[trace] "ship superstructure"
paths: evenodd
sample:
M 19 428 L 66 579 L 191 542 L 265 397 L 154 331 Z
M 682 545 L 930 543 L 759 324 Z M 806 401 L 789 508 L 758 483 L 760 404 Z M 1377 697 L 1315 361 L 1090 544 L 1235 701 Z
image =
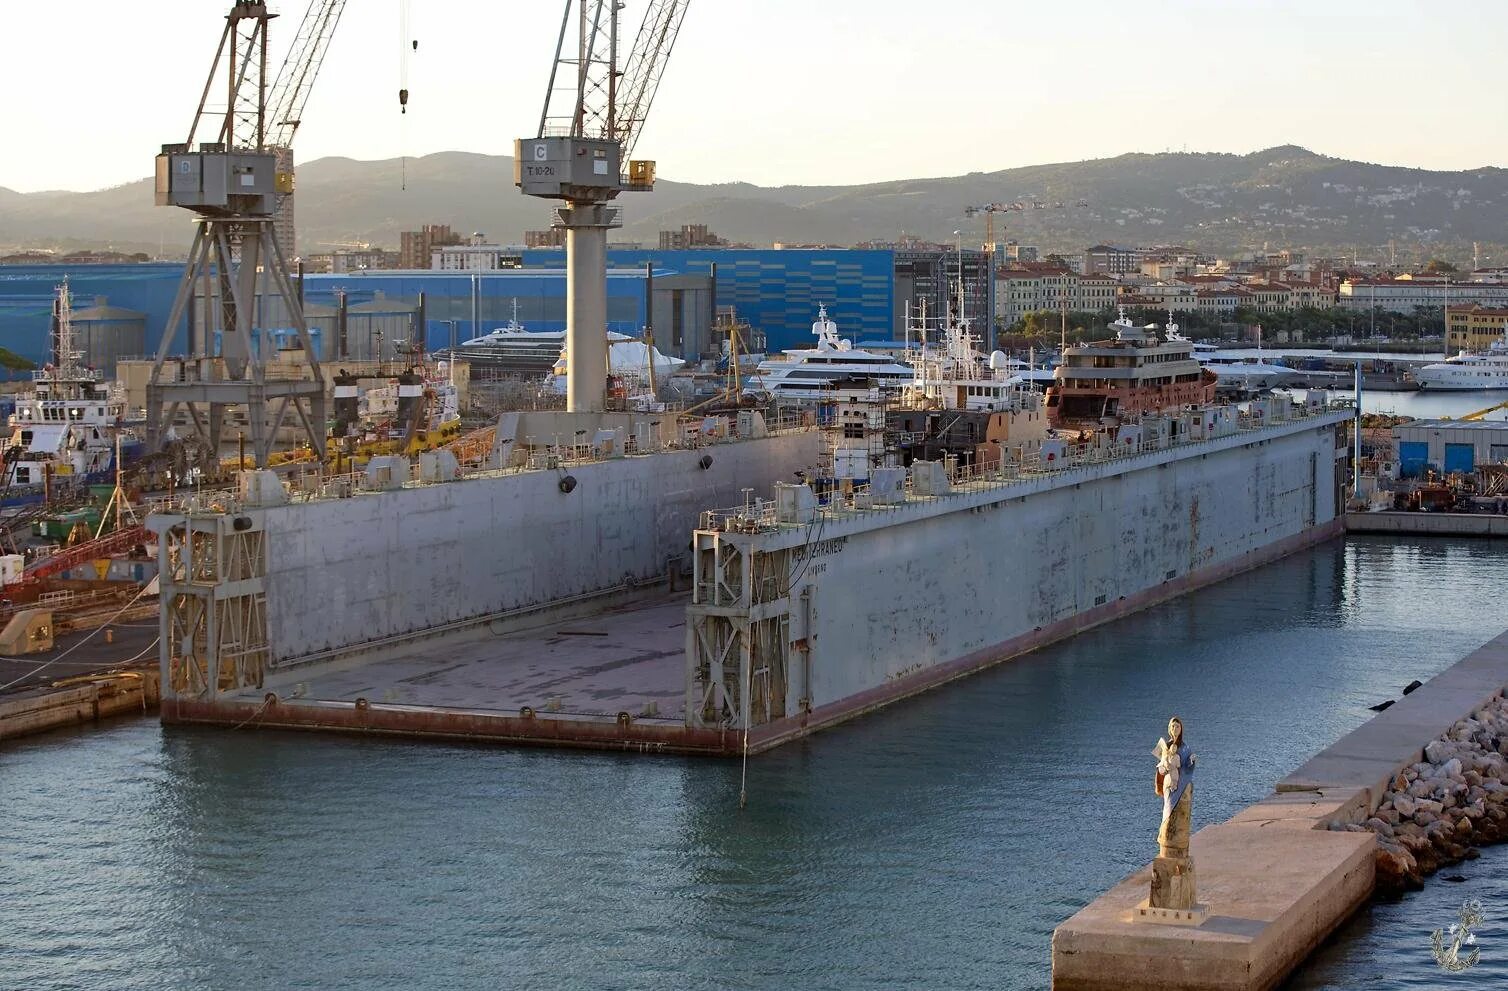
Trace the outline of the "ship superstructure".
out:
M 1193 343 L 1185 339 L 1156 340 L 1154 327 L 1137 327 L 1121 308 L 1118 318 L 1109 325 L 1116 337 L 1066 349 L 1046 399 L 1049 422 L 1056 428 L 1093 428 L 1147 413 L 1155 413 L 1191 405 L 1203 405 L 1213 402 L 1217 376 L 1195 360 Z
M 71 296 L 66 282 L 58 288 L 57 322 L 53 362 L 32 373 L 34 391 L 19 398 L 9 422 L 10 432 L 4 454 L 7 486 L 23 487 L 40 485 L 48 480 L 73 481 L 104 479 L 113 467 L 118 437 L 122 437 L 125 403 L 123 394 L 103 379 L 99 372 L 82 364 L 82 354 L 74 348 L 71 320 Z

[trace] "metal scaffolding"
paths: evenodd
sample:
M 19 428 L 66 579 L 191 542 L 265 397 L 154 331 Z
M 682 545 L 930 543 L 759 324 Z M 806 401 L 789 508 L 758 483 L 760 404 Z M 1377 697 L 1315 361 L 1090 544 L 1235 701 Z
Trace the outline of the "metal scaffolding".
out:
M 168 666 L 163 692 L 164 698 L 210 699 L 219 694 L 260 687 L 269 659 L 265 580 L 267 569 L 266 533 L 260 517 L 217 512 L 162 514 L 153 517 L 153 529 L 158 530 L 161 599 L 160 636 Z
M 806 672 L 804 640 L 792 641 L 792 603 L 789 590 L 791 552 L 784 550 L 756 551 L 749 536 L 701 529 L 695 533 L 695 579 L 687 626 L 687 721 L 693 727 L 742 729 L 753 728 L 809 707 L 809 686 L 789 709 L 788 700 L 793 654 L 800 654 L 799 670 Z M 802 594 L 800 613 L 809 607 L 810 597 Z

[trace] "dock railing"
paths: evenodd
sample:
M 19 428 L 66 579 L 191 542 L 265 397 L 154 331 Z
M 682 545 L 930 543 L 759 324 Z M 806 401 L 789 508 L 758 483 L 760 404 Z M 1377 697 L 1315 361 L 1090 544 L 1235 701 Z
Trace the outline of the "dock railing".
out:
M 1341 411 L 1355 411 L 1353 401 L 1333 401 L 1317 407 L 1294 403 L 1288 409 L 1274 403 L 1238 413 L 1225 428 L 1194 439 L 1176 441 L 1165 435 L 1123 443 L 1067 444 L 1048 452 L 1034 451 L 1019 458 L 966 465 L 946 464 L 947 487 L 941 492 L 918 491 L 914 474 L 908 470 L 899 499 L 885 500 L 864 483 L 829 491 L 816 509 L 819 518 L 835 520 L 901 508 L 915 503 L 936 501 L 988 489 L 1022 484 L 1042 478 L 1071 476 L 1105 464 L 1125 462 L 1167 451 L 1196 449 L 1228 437 L 1254 433 L 1278 425 Z M 745 506 L 703 511 L 699 529 L 730 533 L 759 533 L 784 526 L 810 526 L 810 516 L 782 523 L 774 499 L 751 498 Z

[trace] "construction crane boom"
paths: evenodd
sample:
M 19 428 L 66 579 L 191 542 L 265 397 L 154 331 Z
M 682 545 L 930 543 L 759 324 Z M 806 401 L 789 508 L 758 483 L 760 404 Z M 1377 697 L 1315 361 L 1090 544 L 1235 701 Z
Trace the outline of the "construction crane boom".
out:
M 617 88 L 617 105 L 614 126 L 615 135 L 623 146 L 623 160 L 630 160 L 676 40 L 690 0 L 651 0 L 624 69 L 622 81 Z
M 331 40 L 346 5 L 346 0 L 311 0 L 295 38 L 278 73 L 269 99 L 268 144 L 277 147 L 289 147 L 301 122 L 303 111 Z
M 1508 402 L 1501 402 L 1463 415 L 1458 419 L 1464 422 L 1471 422 L 1484 420 L 1492 413 L 1504 409 L 1508 409 Z

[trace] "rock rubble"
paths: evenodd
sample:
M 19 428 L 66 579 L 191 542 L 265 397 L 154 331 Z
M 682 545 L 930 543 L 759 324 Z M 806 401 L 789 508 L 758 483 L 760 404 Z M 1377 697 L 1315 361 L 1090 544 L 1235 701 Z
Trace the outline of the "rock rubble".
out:
M 1476 847 L 1508 839 L 1508 699 L 1500 695 L 1424 748 L 1424 759 L 1399 771 L 1375 811 L 1361 823 L 1331 823 L 1331 829 L 1370 830 L 1379 836 L 1376 858 L 1378 891 L 1385 893 L 1419 888 L 1424 878 L 1442 867 L 1479 856 Z

